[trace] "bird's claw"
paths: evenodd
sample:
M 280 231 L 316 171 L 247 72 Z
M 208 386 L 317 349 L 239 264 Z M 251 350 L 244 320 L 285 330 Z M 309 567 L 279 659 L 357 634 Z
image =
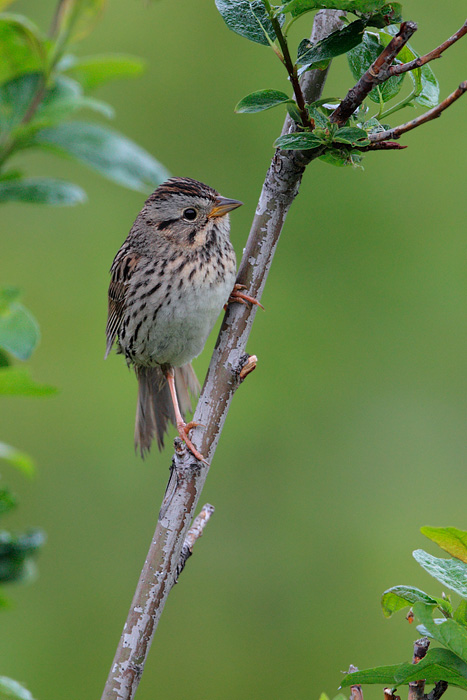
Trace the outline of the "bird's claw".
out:
M 248 288 L 244 285 L 236 283 L 230 295 L 225 308 L 227 308 L 227 305 L 231 303 L 235 303 L 249 304 L 256 305 L 260 307 L 264 310 L 264 306 L 257 300 L 255 298 L 241 292 L 242 289 L 246 289 Z
M 180 437 L 183 441 L 188 449 L 194 456 L 197 460 L 202 462 L 208 466 L 209 464 L 200 452 L 196 448 L 193 444 L 188 434 L 193 428 L 198 427 L 206 427 L 196 421 L 192 421 L 188 423 L 177 423 L 177 427 L 178 433 Z

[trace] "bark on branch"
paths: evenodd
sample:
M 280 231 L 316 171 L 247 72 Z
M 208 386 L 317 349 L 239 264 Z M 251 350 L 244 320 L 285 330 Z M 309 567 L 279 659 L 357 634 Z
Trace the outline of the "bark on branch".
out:
M 159 516 L 158 522 L 102 696 L 102 700 L 132 700 L 140 680 L 155 630 L 169 593 L 175 581 L 183 544 L 209 469 L 208 465 L 199 462 L 179 443 L 173 458 L 171 475 Z M 247 286 L 249 295 L 260 299 L 287 213 L 298 191 L 305 166 L 317 156 L 313 152 L 287 151 L 276 151 L 266 176 L 236 281 Z M 192 440 L 200 451 L 211 463 L 233 395 L 242 381 L 242 370 L 251 359 L 245 353 L 246 345 L 257 309 L 239 304 L 230 304 L 225 315 L 193 419 L 204 427 L 193 430 Z M 342 26 L 342 12 L 326 10 L 316 14 L 311 40 L 315 43 Z M 319 99 L 328 71 L 313 70 L 306 73 L 302 82 L 303 93 L 309 102 Z M 293 121 L 287 116 L 282 133 L 291 132 L 295 127 Z

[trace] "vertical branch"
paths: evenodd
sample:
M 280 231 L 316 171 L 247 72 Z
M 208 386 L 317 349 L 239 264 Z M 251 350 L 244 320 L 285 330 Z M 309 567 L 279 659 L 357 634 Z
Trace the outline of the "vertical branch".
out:
M 171 475 L 159 516 L 158 522 L 102 696 L 102 700 L 132 700 L 140 680 L 155 630 L 169 593 L 174 583 L 184 541 L 209 470 L 208 465 L 196 461 L 192 454 L 178 441 L 173 459 Z M 260 299 L 287 213 L 298 191 L 305 167 L 313 158 L 312 152 L 277 151 L 267 172 L 251 229 L 239 270 L 237 281 L 248 286 L 248 294 Z M 257 307 L 252 308 L 239 304 L 231 304 L 226 312 L 193 420 L 206 427 L 194 429 L 192 440 L 211 463 L 224 424 L 232 397 L 242 380 L 241 372 L 248 358 L 244 353 Z M 341 26 L 341 12 L 327 10 L 316 14 L 312 38 L 316 42 Z M 327 71 L 310 71 L 302 87 L 308 100 L 313 101 L 319 99 Z M 284 127 L 288 131 L 295 128 L 293 120 L 287 118 Z

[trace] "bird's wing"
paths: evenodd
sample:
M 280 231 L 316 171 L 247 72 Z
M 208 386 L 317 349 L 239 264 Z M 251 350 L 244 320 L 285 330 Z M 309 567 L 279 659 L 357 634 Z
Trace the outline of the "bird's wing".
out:
M 131 277 L 141 257 L 134 253 L 127 253 L 121 250 L 115 258 L 111 268 L 111 280 L 108 293 L 108 317 L 106 329 L 106 334 L 107 342 L 105 359 L 109 354 L 120 328 L 124 313 L 127 293 Z

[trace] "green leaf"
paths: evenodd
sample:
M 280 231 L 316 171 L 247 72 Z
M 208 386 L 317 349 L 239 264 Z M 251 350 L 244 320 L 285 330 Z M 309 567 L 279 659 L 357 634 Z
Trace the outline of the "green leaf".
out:
M 434 684 L 443 679 L 452 685 L 467 689 L 467 664 L 450 650 L 441 648 L 434 648 L 429 650 L 425 657 L 416 665 L 407 662 L 397 665 L 383 666 L 351 673 L 346 675 L 341 685 L 343 687 L 348 687 L 355 684 L 382 684 L 386 686 L 393 687 L 423 678 L 430 684 Z
M 421 622 L 428 631 L 430 636 L 442 644 L 465 661 L 467 661 L 467 629 L 462 625 L 453 619 L 447 619 L 441 624 L 436 624 L 432 617 L 432 608 L 420 602 L 414 605 L 414 614 Z
M 383 44 L 379 42 L 379 37 L 369 32 L 365 32 L 361 43 L 347 53 L 348 63 L 354 78 L 358 81 L 376 59 L 384 48 Z M 393 76 L 380 85 L 374 88 L 369 94 L 369 98 L 376 103 L 386 102 L 396 96 L 400 91 L 404 77 L 404 74 L 397 76 Z
M 254 113 L 266 110 L 285 103 L 294 103 L 294 100 L 284 93 L 283 92 L 271 89 L 264 89 L 249 94 L 239 101 L 235 108 L 235 112 L 240 113 Z
M 35 469 L 34 464 L 31 458 L 26 454 L 4 443 L 0 442 L 0 458 L 5 460 L 15 467 L 29 476 L 33 476 Z
M 52 128 L 41 130 L 34 137 L 34 144 L 39 146 L 50 147 L 55 151 L 67 154 L 93 168 L 111 180 L 133 189 L 145 192 L 153 189 L 167 179 L 169 175 L 166 169 L 146 151 L 120 133 L 92 123 L 74 121 L 60 124 Z
M 310 132 L 296 132 L 298 133 L 288 134 L 280 137 L 275 141 L 274 146 L 283 150 L 306 150 L 315 149 L 323 146 L 323 141 L 314 134 Z
M 467 600 L 462 600 L 459 604 L 454 613 L 454 619 L 461 624 L 467 627 Z
M 367 26 L 371 26 L 381 28 L 383 28 L 389 25 L 393 25 L 402 21 L 402 5 L 396 1 L 383 6 L 378 12 L 371 15 L 366 22 Z
M 19 15 L 5 13 L 0 16 L 0 84 L 13 78 L 18 77 L 25 73 L 36 71 L 41 72 L 45 71 L 46 53 L 43 37 L 36 25 L 27 18 Z
M 66 76 L 58 76 L 54 86 L 48 90 L 39 108 L 36 113 L 36 119 L 40 121 L 44 120 L 50 122 L 54 122 L 62 119 L 78 109 L 87 108 L 94 110 L 108 118 L 112 118 L 114 114 L 113 108 L 105 102 L 88 97 L 83 94 L 83 89 L 79 82 Z
M 420 68 L 422 91 L 414 100 L 421 105 L 431 107 L 436 106 L 439 102 L 439 95 L 440 93 L 438 81 L 429 64 L 425 64 Z
M 462 598 L 467 598 L 467 565 L 457 559 L 440 559 L 435 557 L 420 549 L 413 552 L 413 556 L 418 563 L 432 576 L 449 588 L 459 594 Z
M 13 698 L 17 700 L 34 700 L 32 694 L 22 685 L 18 682 L 10 678 L 4 676 L 0 676 L 0 694 L 8 698 Z
M 275 41 L 276 35 L 262 0 L 215 0 L 216 6 L 229 29 L 246 38 L 254 42 L 269 46 L 270 42 Z M 283 15 L 279 15 L 277 19 L 282 24 L 284 20 Z
M 33 316 L 23 305 L 16 301 L 17 291 L 10 288 L 0 288 L 0 347 L 9 352 L 19 359 L 28 360 L 40 339 L 39 326 Z
M 61 0 L 58 15 L 58 25 L 59 37 L 65 37 L 66 40 L 73 41 L 80 40 L 92 31 L 93 28 L 106 6 L 108 0 Z
M 116 79 L 135 77 L 141 75 L 145 68 L 145 63 L 142 59 L 126 54 L 103 54 L 80 58 L 69 55 L 65 56 L 59 64 L 58 69 L 80 82 L 84 89 L 88 90 L 93 89 L 103 84 Z
M 402 609 L 413 605 L 418 602 L 434 607 L 438 606 L 442 609 L 452 612 L 452 607 L 447 600 L 435 598 L 416 588 L 407 586 L 400 585 L 391 588 L 384 592 L 381 601 L 383 612 L 386 617 L 390 617 L 393 613 Z
M 297 124 L 301 124 L 301 115 L 299 110 L 295 102 L 293 101 L 294 102 L 290 102 L 286 103 L 286 107 L 287 111 L 290 116 Z
M 342 143 L 357 146 L 366 146 L 370 144 L 367 133 L 362 129 L 355 127 L 341 127 L 336 133 L 333 138 L 334 142 Z
M 41 530 L 33 530 L 28 533 L 14 536 L 7 532 L 0 532 L 0 582 L 6 582 L 15 581 L 26 578 L 31 571 L 27 567 L 28 559 L 38 551 L 45 541 L 45 537 Z
M 346 149 L 328 148 L 325 153 L 318 158 L 328 164 L 339 167 L 349 166 L 356 167 L 363 167 L 360 165 L 363 158 L 358 150 L 355 151 Z
M 42 75 L 35 73 L 29 73 L 9 81 L 0 86 L 0 131 L 3 137 L 7 136 L 17 125 L 19 125 L 26 114 L 42 83 Z
M 11 492 L 6 489 L 0 489 L 0 516 L 5 514 L 9 512 L 16 507 L 17 503 L 16 499 L 11 493 Z M 1 608 L 1 601 L 0 606 Z
M 467 563 L 467 532 L 453 527 L 431 527 L 425 526 L 420 529 L 421 533 L 437 544 L 444 550 L 453 556 Z
M 316 63 L 328 60 L 347 52 L 359 44 L 362 40 L 365 25 L 361 20 L 357 20 L 345 26 L 341 29 L 331 33 L 330 35 L 313 45 L 309 39 L 305 39 L 300 42 L 298 50 L 297 64 L 310 68 Z
M 372 13 L 380 9 L 385 4 L 385 0 L 293 0 L 286 2 L 282 10 L 284 12 L 290 12 L 295 18 L 307 12 L 320 9 L 334 9 L 353 12 L 364 13 Z
M 23 396 L 45 396 L 55 394 L 57 390 L 53 387 L 36 383 L 32 378 L 28 369 L 9 366 L 0 368 L 0 396 L 12 395 Z
M 315 107 L 312 105 L 308 105 L 307 110 L 310 116 L 314 121 L 316 126 L 322 129 L 328 128 L 330 124 L 329 120 L 326 115 L 321 112 Z
M 27 178 L 0 182 L 0 203 L 19 201 L 24 203 L 45 204 L 56 206 L 74 205 L 86 201 L 86 194 L 79 186 L 55 178 L 35 177 Z

